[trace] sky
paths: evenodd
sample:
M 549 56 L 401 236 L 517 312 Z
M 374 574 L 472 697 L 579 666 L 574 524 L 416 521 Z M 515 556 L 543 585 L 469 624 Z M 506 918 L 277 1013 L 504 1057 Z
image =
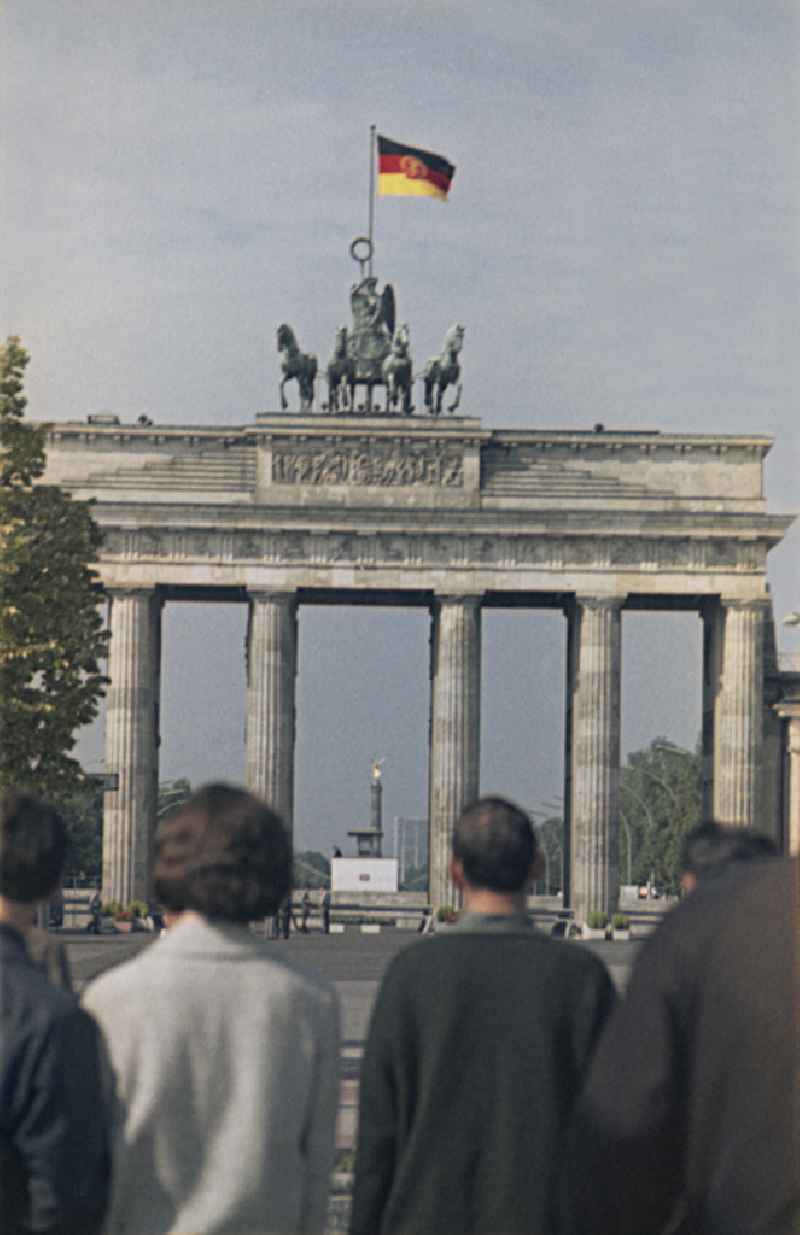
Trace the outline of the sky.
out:
M 27 384 L 31 418 L 61 421 L 103 411 L 170 424 L 242 425 L 277 405 L 276 326 L 289 321 L 303 348 L 327 358 L 337 326 L 349 316 L 350 241 L 368 229 L 369 124 L 389 137 L 438 152 L 457 166 L 450 199 L 378 198 L 374 273 L 395 286 L 399 320 L 409 322 L 416 368 L 437 351 L 451 322 L 465 324 L 463 412 L 491 428 L 626 428 L 775 435 L 766 473 L 772 511 L 800 511 L 798 403 L 798 21 L 790 0 L 620 0 L 374 1 L 164 0 L 4 0 L 0 60 L 3 271 L 0 332 L 19 334 L 32 356 Z M 427 617 L 418 611 L 308 608 L 301 610 L 295 842 L 326 850 L 369 816 L 369 761 L 384 756 L 384 818 L 425 815 L 427 772 Z M 561 794 L 565 622 L 555 614 L 485 614 L 481 785 L 538 808 Z M 243 773 L 244 610 L 181 604 L 166 607 L 161 776 L 240 779 Z M 700 726 L 699 619 L 635 614 L 623 617 L 623 748 L 635 750 L 660 734 L 693 746 Z M 769 559 L 777 619 L 800 606 L 800 526 Z M 80 743 L 86 762 L 100 766 L 103 734 L 99 726 Z M 800 652 L 798 628 L 778 628 L 783 651 Z

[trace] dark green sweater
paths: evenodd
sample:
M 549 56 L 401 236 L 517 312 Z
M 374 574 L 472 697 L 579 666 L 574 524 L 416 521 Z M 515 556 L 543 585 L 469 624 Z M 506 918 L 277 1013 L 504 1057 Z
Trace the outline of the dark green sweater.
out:
M 581 947 L 553 940 L 520 923 L 519 928 L 494 931 L 453 931 L 410 945 L 391 964 L 377 997 L 361 1071 L 359 1134 L 351 1230 L 354 1235 L 543 1235 L 555 1230 L 552 1216 L 562 1141 L 571 1107 L 585 1076 L 591 1050 L 614 1001 L 613 988 L 603 963 Z

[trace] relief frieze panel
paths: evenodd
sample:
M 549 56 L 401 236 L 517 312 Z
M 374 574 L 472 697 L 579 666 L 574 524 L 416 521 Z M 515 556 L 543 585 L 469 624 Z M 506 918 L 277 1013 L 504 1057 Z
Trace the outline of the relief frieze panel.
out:
M 450 449 L 431 447 L 419 448 L 376 444 L 368 446 L 360 445 L 345 448 L 274 450 L 272 458 L 272 483 L 283 485 L 311 485 L 330 486 L 345 485 L 387 487 L 403 486 L 463 488 L 463 460 L 461 452 Z
M 256 528 L 225 531 L 138 529 L 109 529 L 104 535 L 100 559 L 133 561 L 158 559 L 174 562 L 257 562 L 262 564 L 321 567 L 340 565 L 411 568 L 541 569 L 624 570 L 649 573 L 729 571 L 756 572 L 764 570 L 766 547 L 761 541 L 714 540 L 683 537 L 563 536 L 437 532 L 343 531 Z

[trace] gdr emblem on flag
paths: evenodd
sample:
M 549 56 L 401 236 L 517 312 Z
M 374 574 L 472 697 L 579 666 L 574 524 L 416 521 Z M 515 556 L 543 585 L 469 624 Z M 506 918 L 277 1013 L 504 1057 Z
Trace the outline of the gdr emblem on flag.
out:
M 405 195 L 428 196 L 445 200 L 455 172 L 455 166 L 441 156 L 426 150 L 401 144 L 378 134 L 377 138 L 378 160 L 378 191 L 380 195 Z

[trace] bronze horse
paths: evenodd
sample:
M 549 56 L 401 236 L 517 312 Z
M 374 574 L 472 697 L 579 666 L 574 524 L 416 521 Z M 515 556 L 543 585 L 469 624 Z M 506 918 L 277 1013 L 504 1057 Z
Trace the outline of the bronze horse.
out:
M 443 343 L 442 353 L 428 361 L 422 374 L 424 385 L 424 403 L 427 412 L 432 415 L 440 415 L 442 408 L 442 399 L 448 385 L 457 385 L 456 397 L 446 410 L 450 413 L 454 412 L 460 403 L 462 388 L 460 381 L 460 364 L 458 358 L 463 346 L 464 330 L 463 325 L 455 324 L 448 330 Z
M 410 352 L 410 340 L 408 324 L 401 324 L 396 330 L 392 341 L 391 352 L 384 360 L 382 366 L 382 376 L 385 384 L 387 397 L 387 410 L 396 408 L 402 395 L 402 410 L 405 415 L 412 414 L 412 364 Z
M 315 355 L 302 352 L 297 344 L 293 330 L 289 325 L 283 323 L 277 329 L 277 348 L 280 354 L 283 375 L 279 388 L 281 407 L 285 411 L 288 406 L 284 391 L 286 383 L 291 380 L 297 380 L 300 398 L 300 412 L 309 411 L 313 408 L 315 378 L 317 374 L 317 359 Z
M 340 410 L 352 410 L 354 399 L 355 375 L 355 361 L 348 348 L 348 328 L 343 325 L 336 330 L 334 350 L 329 360 L 326 371 L 328 390 L 328 411 L 333 412 Z

